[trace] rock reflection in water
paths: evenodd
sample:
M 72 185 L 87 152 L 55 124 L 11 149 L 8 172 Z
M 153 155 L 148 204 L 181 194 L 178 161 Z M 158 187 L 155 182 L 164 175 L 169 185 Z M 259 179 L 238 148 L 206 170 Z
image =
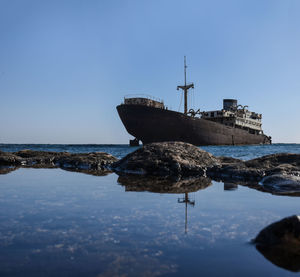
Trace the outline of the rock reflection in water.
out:
M 12 166 L 1 166 L 0 169 L 0 176 L 2 173 L 2 175 L 10 173 L 21 168 L 25 168 L 44 169 L 54 169 L 58 168 L 58 167 L 54 165 L 50 165 L 44 166 L 46 165 L 42 165 L 36 164 L 38 165 L 22 166 L 23 167 L 17 166 L 18 167 Z M 99 176 L 106 176 L 114 172 L 107 170 L 88 169 L 72 168 L 62 168 L 60 169 L 65 170 L 71 172 L 75 172 L 82 173 L 90 175 Z
M 15 167 L 8 166 L 6 167 L 0 167 L 0 174 L 5 175 L 3 174 L 7 174 L 19 168 Z
M 172 179 L 153 177 L 146 177 L 130 175 L 121 175 L 118 179 L 118 183 L 125 187 L 125 191 L 135 191 L 139 192 L 146 191 L 157 193 L 178 193 L 195 192 L 199 190 L 204 189 L 211 185 L 212 183 L 210 178 L 203 177 L 188 179 L 172 180 Z
M 262 192 L 275 195 L 295 197 L 299 197 L 300 195 L 299 176 L 289 176 L 285 175 L 279 176 L 275 175 L 273 176 L 269 176 L 265 179 L 270 182 L 267 186 L 265 182 L 260 182 L 252 180 L 244 181 L 246 180 L 235 180 L 229 177 L 217 178 L 213 178 L 214 181 L 220 182 L 224 182 L 224 190 L 236 190 L 239 185 Z M 278 180 L 282 182 L 281 185 Z M 289 183 L 290 179 L 292 182 Z
M 292 216 L 283 219 L 268 226 L 261 231 L 257 236 L 254 241 L 256 244 L 256 249 L 267 259 L 274 264 L 282 268 L 295 272 L 300 272 L 300 220 L 299 216 Z
M 300 270 L 300 257 L 299 248 L 297 249 L 292 248 L 294 247 L 290 247 L 272 246 L 274 247 L 257 245 L 256 248 L 265 258 L 275 265 L 284 269 L 295 272 L 299 272 Z
M 232 183 L 224 183 L 224 190 L 231 191 L 239 189 L 238 188 L 238 184 Z
M 62 169 L 70 172 L 74 172 L 86 174 L 90 175 L 99 176 L 106 176 L 114 172 L 110 171 L 111 170 L 101 170 L 85 169 L 64 169 L 66 168 Z

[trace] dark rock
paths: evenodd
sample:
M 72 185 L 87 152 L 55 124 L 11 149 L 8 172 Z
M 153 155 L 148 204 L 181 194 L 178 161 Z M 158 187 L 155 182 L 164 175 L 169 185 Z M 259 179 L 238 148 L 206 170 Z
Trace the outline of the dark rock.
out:
M 103 170 L 107 168 L 112 163 L 117 161 L 117 158 L 116 158 L 109 154 L 101 152 L 92 152 L 94 153 L 78 154 L 71 154 L 65 155 L 55 158 L 55 162 L 60 168 L 67 169 L 71 169 L 92 170 Z
M 223 157 L 218 157 L 219 162 L 222 166 L 215 166 L 211 168 L 209 168 L 206 175 L 212 178 L 215 178 L 231 180 L 240 180 L 259 181 L 265 175 L 265 171 L 260 167 L 247 167 L 246 163 L 242 160 L 229 157 L 225 157 L 221 156 Z
M 250 160 L 245 162 L 245 165 L 249 168 L 260 168 L 264 171 L 266 175 L 270 175 L 276 173 L 292 173 L 300 170 L 300 154 L 281 153 L 277 154 L 276 154 L 268 155 L 258 158 Z
M 93 153 L 83 153 L 73 154 L 66 152 L 54 152 L 40 151 L 26 150 L 22 150 L 15 153 L 0 152 L 0 166 L 24 167 L 41 168 L 55 168 L 59 167 L 63 169 L 74 170 L 79 171 L 90 174 L 97 175 L 103 175 L 103 171 L 107 171 L 110 164 L 117 161 L 117 159 L 111 155 L 106 153 L 97 152 Z
M 257 236 L 254 241 L 258 250 L 269 260 L 276 265 L 289 270 L 294 271 L 300 271 L 300 220 L 299 216 L 294 215 L 283 219 L 268 226 L 261 231 Z
M 224 178 L 236 180 L 243 180 L 260 181 L 263 177 L 276 174 L 288 174 L 295 175 L 299 174 L 300 166 L 300 154 L 279 153 L 281 154 L 274 154 L 265 156 L 248 161 L 244 161 L 236 159 L 225 157 L 217 157 L 222 165 L 213 167 L 208 170 L 207 175 L 213 178 Z
M 211 179 L 205 177 L 201 177 L 177 180 L 173 179 L 157 177 L 149 176 L 120 175 L 118 179 L 118 183 L 125 187 L 125 191 L 147 191 L 157 193 L 184 193 L 195 192 L 199 190 L 204 189 L 211 185 Z
M 276 174 L 268 176 L 267 176 L 262 179 L 260 183 L 263 187 L 266 190 L 273 193 L 280 194 L 300 194 L 300 178 L 299 176 L 283 174 Z
M 42 151 L 38 151 L 26 149 L 13 153 L 17 156 L 23 158 L 40 158 L 45 157 L 43 158 L 57 157 L 65 155 L 69 155 L 69 153 L 67 152 L 60 152 Z
M 18 156 L 13 154 L 13 153 L 8 152 L 4 152 L 0 151 L 0 166 L 16 166 L 21 165 L 21 160 Z
M 251 167 L 258 167 L 262 166 L 265 168 L 273 168 L 280 165 L 285 164 L 289 164 L 299 168 L 300 164 L 300 154 L 283 153 L 279 153 L 277 154 L 273 154 L 250 160 L 245 162 L 246 166 Z
M 207 176 L 211 177 L 212 178 L 223 178 L 235 180 L 244 180 L 259 181 L 265 175 L 265 171 L 263 169 L 259 168 L 250 168 L 246 167 L 243 161 L 240 161 L 235 164 L 228 164 L 226 163 L 221 165 L 221 167 L 216 166 L 208 169 L 207 172 Z
M 41 166 L 54 166 L 55 164 L 54 160 L 60 157 L 71 155 L 67 152 L 60 152 L 40 151 L 29 150 L 25 149 L 27 150 L 22 150 L 14 153 L 19 159 L 20 160 L 22 165 L 27 166 L 32 166 L 36 165 Z
M 199 148 L 189 144 L 181 142 L 165 142 L 161 143 L 155 143 L 149 144 L 128 155 L 121 160 L 112 165 L 113 170 L 120 173 L 152 175 L 153 176 L 179 176 L 183 177 L 196 176 L 207 176 L 213 179 L 219 179 L 228 181 L 232 180 L 239 181 L 249 181 L 258 184 L 265 176 L 277 173 L 284 173 L 295 174 L 300 171 L 300 155 L 284 153 L 269 155 L 248 161 L 245 161 L 228 157 L 215 157 Z
M 148 144 L 128 155 L 119 161 L 113 164 L 112 167 L 115 171 L 136 174 L 141 174 L 157 176 L 180 176 L 184 177 L 191 176 L 204 176 L 208 167 L 219 165 L 219 160 L 209 153 L 191 144 L 180 142 L 163 142 L 161 143 L 154 143 Z
M 180 142 L 162 142 L 149 144 L 128 155 L 119 161 L 111 155 L 104 153 L 87 153 L 73 154 L 66 152 L 48 152 L 42 151 L 24 150 L 13 153 L 0 152 L 0 166 L 16 166 L 42 168 L 52 168 L 59 167 L 65 169 L 86 172 L 93 174 L 102 174 L 100 171 L 111 169 L 118 173 L 135 174 L 142 174 L 150 176 L 176 176 L 181 178 L 185 178 L 195 176 L 202 176 L 217 180 L 226 180 L 226 182 L 239 181 L 257 183 L 262 180 L 261 190 L 276 193 L 300 193 L 299 186 L 299 181 L 297 176 L 300 172 L 300 154 L 291 154 L 285 153 L 269 155 L 248 161 L 244 161 L 228 157 L 215 157 L 209 153 L 191 144 Z M 280 178 L 276 175 L 282 175 Z M 274 176 L 269 178 L 265 176 Z
M 244 161 L 239 159 L 234 158 L 230 157 L 220 156 L 216 158 L 220 161 L 220 162 L 222 165 L 223 166 L 231 165 L 236 164 L 244 164 Z

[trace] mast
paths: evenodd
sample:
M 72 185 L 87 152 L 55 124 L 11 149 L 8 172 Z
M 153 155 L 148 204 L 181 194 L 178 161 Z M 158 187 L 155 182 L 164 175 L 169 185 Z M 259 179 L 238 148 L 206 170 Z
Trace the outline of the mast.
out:
M 190 88 L 194 88 L 194 84 L 192 83 L 187 85 L 186 80 L 186 67 L 187 69 L 186 62 L 186 56 L 184 56 L 184 86 L 177 86 L 177 90 L 182 89 L 184 93 L 184 114 L 187 115 L 188 108 L 187 107 L 187 101 L 188 91 Z

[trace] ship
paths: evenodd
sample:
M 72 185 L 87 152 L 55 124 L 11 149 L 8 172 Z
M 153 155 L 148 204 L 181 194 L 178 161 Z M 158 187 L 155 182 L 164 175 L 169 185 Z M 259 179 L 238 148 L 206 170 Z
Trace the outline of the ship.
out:
M 194 84 L 186 82 L 186 59 L 184 56 L 184 85 L 177 86 L 177 90 L 182 90 L 184 98 L 184 113 L 168 109 L 162 100 L 147 96 L 134 96 L 124 97 L 124 102 L 117 106 L 118 114 L 128 133 L 135 138 L 129 142 L 133 146 L 139 145 L 140 140 L 144 144 L 155 142 L 176 141 L 180 141 L 193 144 L 197 146 L 214 145 L 239 145 L 272 144 L 271 137 L 264 134 L 262 127 L 262 114 L 250 111 L 248 106 L 238 105 L 237 99 L 223 99 L 223 108 L 219 110 L 207 111 L 188 109 L 188 96 L 189 90 L 194 88 Z

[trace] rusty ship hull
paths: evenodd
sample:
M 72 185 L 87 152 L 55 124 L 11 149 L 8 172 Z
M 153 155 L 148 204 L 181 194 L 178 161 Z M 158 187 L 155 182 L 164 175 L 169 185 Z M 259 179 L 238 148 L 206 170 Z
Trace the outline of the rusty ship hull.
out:
M 144 144 L 155 142 L 172 141 L 180 141 L 190 143 L 198 146 L 209 145 L 236 145 L 259 144 L 270 144 L 271 142 L 269 138 L 263 134 L 252 134 L 245 130 L 229 126 L 208 120 L 196 117 L 192 117 L 179 112 L 148 106 L 130 104 L 122 104 L 117 107 L 118 114 L 128 133 L 139 140 Z

